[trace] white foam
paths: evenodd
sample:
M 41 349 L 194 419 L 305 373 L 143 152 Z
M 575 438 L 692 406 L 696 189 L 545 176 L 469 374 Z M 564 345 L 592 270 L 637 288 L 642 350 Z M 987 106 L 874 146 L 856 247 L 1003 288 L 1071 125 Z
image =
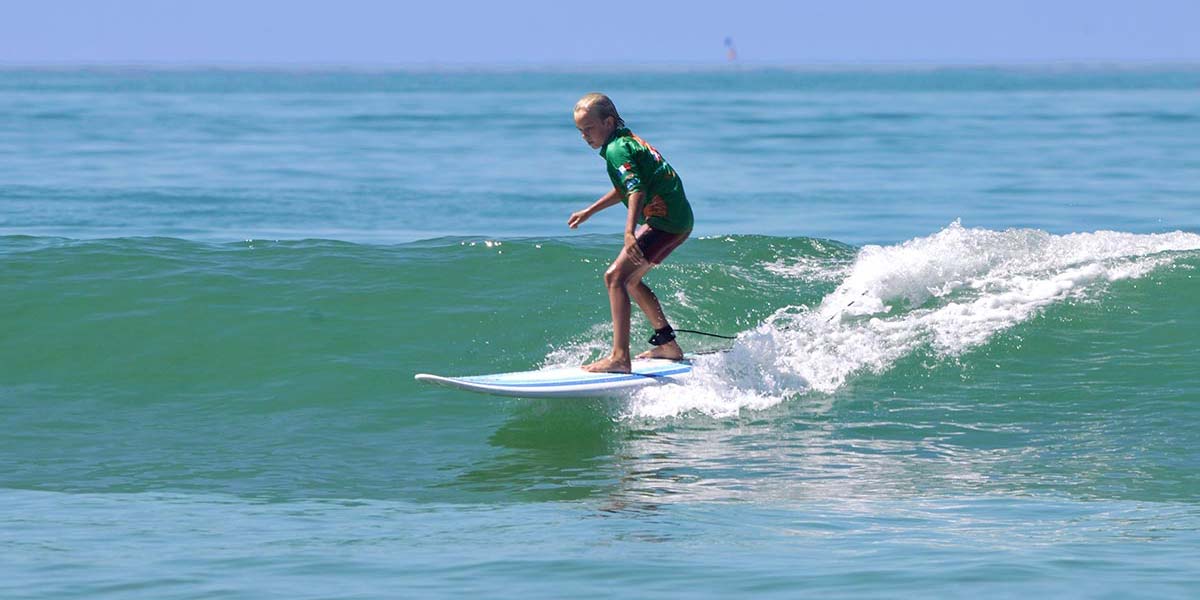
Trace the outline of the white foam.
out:
M 850 264 L 844 264 L 837 268 L 832 268 L 828 260 L 814 257 L 797 257 L 786 259 L 782 258 L 762 265 L 762 268 L 770 273 L 783 277 L 809 282 L 828 282 L 839 281 L 849 272 Z
M 542 362 L 539 368 L 554 368 L 585 364 L 599 356 L 604 356 L 611 348 L 611 323 L 598 323 L 593 325 L 581 340 L 576 340 L 553 348 Z
M 1108 282 L 1139 277 L 1178 260 L 1178 252 L 1200 250 L 1200 235 L 1181 232 L 1144 235 L 1106 231 L 1058 236 L 1036 230 L 1006 230 L 966 229 L 956 222 L 932 236 L 910 240 L 896 246 L 864 246 L 848 271 L 842 264 L 829 264 L 829 271 L 845 273 L 843 281 L 814 311 L 800 305 L 781 308 L 757 328 L 741 333 L 731 352 L 700 357 L 695 380 L 683 385 L 641 390 L 629 404 L 625 416 L 658 418 L 695 412 L 716 416 L 732 416 L 744 409 L 761 410 L 810 391 L 833 393 L 859 372 L 884 372 L 902 358 L 924 347 L 943 357 L 953 357 L 987 342 L 997 333 L 1029 319 L 1048 306 L 1073 298 L 1086 298 Z M 796 274 L 809 281 L 821 279 L 809 262 L 797 261 L 798 272 L 788 272 L 779 261 L 760 267 L 778 274 Z

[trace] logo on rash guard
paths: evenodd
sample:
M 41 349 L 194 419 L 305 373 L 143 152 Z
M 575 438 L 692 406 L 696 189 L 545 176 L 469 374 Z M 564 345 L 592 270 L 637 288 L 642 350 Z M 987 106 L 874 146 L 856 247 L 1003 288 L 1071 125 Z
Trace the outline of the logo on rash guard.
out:
M 640 181 L 635 172 L 631 163 L 627 162 L 618 167 L 621 178 L 627 189 L 627 191 L 633 191 L 635 187 L 639 185 Z

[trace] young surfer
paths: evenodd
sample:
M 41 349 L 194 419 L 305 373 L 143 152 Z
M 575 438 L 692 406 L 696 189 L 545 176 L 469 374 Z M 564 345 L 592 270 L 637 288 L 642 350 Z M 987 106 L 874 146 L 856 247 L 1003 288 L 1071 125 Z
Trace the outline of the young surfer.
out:
M 689 236 L 693 226 L 693 215 L 679 176 L 655 148 L 627 129 L 613 102 L 604 94 L 590 93 L 579 100 L 574 109 L 574 121 L 585 142 L 604 158 L 613 188 L 586 209 L 573 213 L 568 220 L 569 228 L 576 228 L 594 214 L 619 202 L 628 208 L 623 247 L 604 275 L 613 320 L 613 347 L 611 355 L 583 368 L 593 372 L 630 372 L 630 296 L 637 303 L 656 331 L 650 341 L 654 348 L 638 356 L 680 360 L 684 356 L 658 299 L 641 278 L 654 266 L 660 263 Z

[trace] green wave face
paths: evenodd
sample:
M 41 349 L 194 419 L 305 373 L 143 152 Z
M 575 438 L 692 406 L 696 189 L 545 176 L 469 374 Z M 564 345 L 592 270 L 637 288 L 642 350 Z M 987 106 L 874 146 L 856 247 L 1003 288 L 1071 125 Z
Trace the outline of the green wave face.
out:
M 368 389 L 384 377 L 390 385 L 412 386 L 394 374 L 426 370 L 448 373 L 487 372 L 583 361 L 605 350 L 609 340 L 608 310 L 599 281 L 616 245 L 607 237 L 495 240 L 444 238 L 396 246 L 373 246 L 321 241 L 208 244 L 153 237 L 91 241 L 11 237 L 6 239 L 3 380 L 13 385 L 76 384 L 139 390 L 220 390 L 308 379 L 313 398 L 321 397 L 322 381 L 343 390 L 348 375 Z M 911 375 L 913 363 L 980 369 L 983 362 L 1032 356 L 1025 337 L 1070 335 L 1082 351 L 1108 330 L 1157 326 L 1143 315 L 1182 308 L 1175 300 L 1189 295 L 1200 236 L 1184 233 L 1141 235 L 1106 232 L 1057 236 L 1034 230 L 989 231 L 952 225 L 936 234 L 893 246 L 856 248 L 825 240 L 744 236 L 694 239 L 646 279 L 662 299 L 675 326 L 738 336 L 732 344 L 682 333 L 688 350 L 731 350 L 700 359 L 710 379 L 687 389 L 650 391 L 639 402 L 654 404 L 653 395 L 708 397 L 695 405 L 673 403 L 672 414 L 692 409 L 727 415 L 813 392 L 834 394 L 856 378 Z M 647 335 L 648 324 L 635 314 L 635 340 Z M 1150 339 L 1140 351 L 1159 349 L 1164 342 Z M 1136 304 L 1129 298 L 1149 292 L 1161 293 Z M 1035 372 L 1046 366 L 1041 358 L 1028 365 Z
M 854 494 L 1047 490 L 1085 496 L 1168 499 L 1200 489 L 1194 470 L 1194 404 L 1200 346 L 1195 337 L 1199 235 L 1187 233 L 1144 235 L 1107 232 L 1058 236 L 1034 230 L 993 231 L 952 226 L 894 246 L 852 247 L 823 239 L 726 236 L 692 239 L 648 277 L 676 326 L 738 336 L 731 342 L 684 336 L 688 351 L 729 350 L 699 357 L 696 376 L 686 385 L 647 389 L 616 403 L 498 400 L 417 384 L 413 373 L 475 374 L 581 362 L 608 350 L 610 322 L 600 279 L 620 242 L 610 236 L 551 239 L 442 238 L 395 246 L 360 245 L 322 240 L 209 244 L 154 237 L 87 241 L 23 237 L 2 239 L 0 390 L 12 434 L 0 448 L 14 459 L 6 480 L 14 488 L 122 491 L 201 489 L 274 497 L 401 497 L 431 501 L 510 501 L 643 493 L 630 481 L 613 491 L 608 468 L 588 472 L 590 461 L 603 456 L 671 456 L 673 467 L 707 473 L 725 457 L 740 456 L 738 484 L 787 485 L 839 497 Z M 702 487 L 680 480 L 667 486 L 682 498 L 733 494 L 707 475 Z M 775 439 L 759 467 L 742 440 Z M 491 458 L 468 450 L 481 434 L 500 454 Z M 827 475 L 843 467 L 857 474 L 834 489 Z M 782 468 L 826 475 L 778 480 Z M 634 339 L 650 335 L 639 315 Z M 1129 478 L 1110 486 L 1114 468 Z M 599 480 L 580 484 L 581 468 Z M 671 441 L 687 437 L 686 452 Z

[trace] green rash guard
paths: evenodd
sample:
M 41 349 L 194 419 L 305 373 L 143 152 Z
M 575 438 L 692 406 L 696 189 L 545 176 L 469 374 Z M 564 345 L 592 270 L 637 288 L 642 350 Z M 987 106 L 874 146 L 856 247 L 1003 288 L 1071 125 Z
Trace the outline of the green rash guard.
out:
M 685 194 L 682 182 L 675 170 L 664 160 L 657 150 L 626 128 L 619 128 L 598 152 L 606 161 L 607 171 L 615 189 L 622 193 L 622 202 L 628 207 L 628 196 L 634 192 L 642 191 L 644 195 L 642 214 L 638 215 L 638 223 L 648 223 L 652 228 L 671 233 L 687 233 L 693 229 L 693 213 Z

